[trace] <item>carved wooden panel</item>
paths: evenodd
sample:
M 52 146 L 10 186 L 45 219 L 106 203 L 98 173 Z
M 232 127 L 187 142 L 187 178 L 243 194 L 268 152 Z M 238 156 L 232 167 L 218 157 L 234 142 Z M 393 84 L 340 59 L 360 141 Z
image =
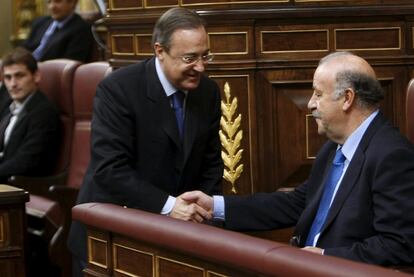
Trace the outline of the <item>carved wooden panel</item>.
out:
M 112 247 L 113 251 L 113 261 L 114 271 L 118 273 L 127 274 L 131 274 L 135 276 L 154 276 L 154 262 L 155 258 L 153 254 L 148 252 L 143 251 L 120 244 L 114 243 Z M 134 256 L 133 260 L 129 258 Z
M 228 31 L 226 32 L 209 32 L 208 34 L 210 49 L 216 55 L 249 55 L 249 33 L 245 31 L 233 32 Z
M 113 267 L 111 246 L 112 240 L 107 233 L 99 232 L 93 230 L 89 230 L 88 233 L 87 243 L 88 245 L 88 256 L 89 268 L 103 276 L 109 276 L 111 268 Z M 87 275 L 88 276 L 94 276 L 92 275 Z
M 167 8 L 177 6 L 179 5 L 179 0 L 146 0 L 145 3 L 145 8 Z
M 154 51 L 153 52 L 153 47 L 151 43 L 152 35 L 153 34 L 149 33 L 147 34 L 135 34 L 135 46 L 136 44 L 135 50 L 135 54 L 139 56 L 148 56 L 153 55 Z
M 117 34 L 111 36 L 111 44 L 112 54 L 114 55 L 118 55 L 131 56 L 135 54 L 136 45 L 136 41 L 134 39 L 134 35 L 132 34 Z
M 318 51 L 319 52 L 328 51 L 329 43 L 329 33 L 327 29 L 310 29 L 302 30 L 299 29 L 295 30 L 267 31 L 261 31 L 260 35 L 261 41 L 261 47 L 260 52 L 265 54 L 270 53 L 308 52 Z
M 9 186 L 0 184 L 0 276 L 9 277 L 21 277 L 25 276 L 26 268 L 25 262 L 26 240 L 26 227 L 25 204 L 29 199 L 29 194 L 24 190 Z
M 143 6 L 143 1 L 141 0 L 108 0 L 108 10 L 109 12 L 113 10 L 126 10 L 131 9 L 142 8 Z
M 105 238 L 112 237 L 112 239 L 106 241 L 104 248 L 99 250 L 104 253 L 108 253 L 108 257 L 110 261 L 105 269 L 95 265 L 96 255 L 103 255 L 95 251 L 93 255 L 88 257 L 89 261 L 87 269 L 85 270 L 86 276 L 93 276 L 97 277 L 108 276 L 128 277 L 139 276 L 143 277 L 164 276 L 198 276 L 202 277 L 206 276 L 216 277 L 239 276 L 247 276 L 244 274 L 239 274 L 237 269 L 231 269 L 224 267 L 218 267 L 211 263 L 174 252 L 169 251 L 143 242 L 130 239 L 123 236 L 94 229 L 88 229 L 88 241 L 94 243 Z M 91 253 L 89 247 L 87 252 Z M 234 275 L 229 275 L 231 271 Z M 88 247 L 92 245 L 89 242 Z
M 341 51 L 354 51 L 369 50 L 373 51 L 378 50 L 401 50 L 403 41 L 402 40 L 402 28 L 398 26 L 399 27 L 375 27 L 369 28 L 365 27 L 359 28 L 339 28 L 335 29 L 334 35 L 335 43 L 335 49 Z M 378 39 L 380 38 L 388 38 L 386 39 Z
M 318 135 L 315 121 L 307 109 L 307 104 L 312 94 L 312 83 L 313 69 L 302 70 L 301 74 L 294 70 L 268 70 L 260 73 L 260 79 L 257 84 L 264 93 L 257 94 L 258 104 L 263 109 L 260 113 L 261 124 L 258 124 L 260 162 L 261 166 L 259 172 L 259 183 L 269 183 L 275 186 L 261 187 L 269 192 L 282 187 L 294 187 L 304 181 L 308 176 L 311 164 L 318 151 L 327 138 Z M 398 83 L 404 83 L 404 69 L 377 67 L 376 72 L 386 95 L 381 105 L 381 111 L 397 126 L 403 123 L 402 115 L 396 112 L 396 107 L 403 109 L 404 90 L 398 88 Z
M 173 259 L 162 257 L 160 257 L 160 256 L 156 258 L 156 267 L 158 272 L 160 273 L 159 276 L 185 276 L 204 277 L 204 269 L 199 267 Z
M 0 247 L 6 247 L 9 243 L 9 232 L 8 234 L 9 226 L 8 213 L 6 212 L 1 212 L 0 215 Z

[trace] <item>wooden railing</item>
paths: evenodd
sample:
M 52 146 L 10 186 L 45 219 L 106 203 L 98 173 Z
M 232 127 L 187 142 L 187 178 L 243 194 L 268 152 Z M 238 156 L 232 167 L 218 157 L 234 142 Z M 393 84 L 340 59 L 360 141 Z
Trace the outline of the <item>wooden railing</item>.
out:
M 181 221 L 167 217 L 138 210 L 125 208 L 111 204 L 88 203 L 75 206 L 72 210 L 73 218 L 88 226 L 88 265 L 85 271 L 86 276 L 239 276 L 372 276 L 385 276 L 389 277 L 406 276 L 413 276 L 385 268 L 350 261 L 333 257 L 316 255 L 287 245 L 253 237 L 207 225 Z

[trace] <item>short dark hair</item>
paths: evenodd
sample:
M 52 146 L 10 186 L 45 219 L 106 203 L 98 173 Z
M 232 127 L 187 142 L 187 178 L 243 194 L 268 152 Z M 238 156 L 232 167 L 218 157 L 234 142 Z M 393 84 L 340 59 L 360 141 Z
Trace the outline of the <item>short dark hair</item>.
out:
M 22 47 L 18 47 L 13 50 L 5 55 L 3 58 L 2 63 L 1 70 L 4 71 L 4 67 L 9 66 L 16 64 L 24 64 L 31 73 L 35 73 L 38 69 L 38 67 L 36 59 L 32 56 L 31 52 Z
M 204 20 L 194 11 L 185 8 L 177 7 L 168 10 L 160 17 L 156 23 L 153 31 L 152 40 L 153 45 L 158 42 L 165 47 L 168 48 L 170 47 L 171 39 L 172 34 L 177 30 L 182 29 L 197 29 L 201 27 L 205 28 L 206 24 Z

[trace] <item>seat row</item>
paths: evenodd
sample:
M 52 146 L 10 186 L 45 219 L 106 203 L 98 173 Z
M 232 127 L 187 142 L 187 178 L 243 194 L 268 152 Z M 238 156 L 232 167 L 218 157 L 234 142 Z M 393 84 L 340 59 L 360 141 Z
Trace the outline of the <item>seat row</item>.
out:
M 75 203 L 77 194 L 90 159 L 90 129 L 93 101 L 98 83 L 113 70 L 107 62 L 96 62 L 85 64 L 76 61 L 64 59 L 57 59 L 39 63 L 39 70 L 41 74 L 40 89 L 59 110 L 62 127 L 59 150 L 56 163 L 50 165 L 54 175 L 45 177 L 34 177 L 12 176 L 9 181 L 10 184 L 21 187 L 30 192 L 30 200 L 26 205 L 26 210 L 28 221 L 29 239 L 39 239 L 48 245 L 48 253 L 52 263 L 60 267 L 63 276 L 70 276 L 70 256 L 66 247 L 66 239 L 71 220 L 71 209 Z

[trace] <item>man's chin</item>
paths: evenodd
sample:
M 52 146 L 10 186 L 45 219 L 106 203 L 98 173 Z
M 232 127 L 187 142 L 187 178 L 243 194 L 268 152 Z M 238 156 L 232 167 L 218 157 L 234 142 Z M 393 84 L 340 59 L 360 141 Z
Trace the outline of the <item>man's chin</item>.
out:
M 199 85 L 200 81 L 198 80 L 194 81 L 185 82 L 184 85 L 183 83 L 182 89 L 187 90 L 192 90 L 196 89 Z

